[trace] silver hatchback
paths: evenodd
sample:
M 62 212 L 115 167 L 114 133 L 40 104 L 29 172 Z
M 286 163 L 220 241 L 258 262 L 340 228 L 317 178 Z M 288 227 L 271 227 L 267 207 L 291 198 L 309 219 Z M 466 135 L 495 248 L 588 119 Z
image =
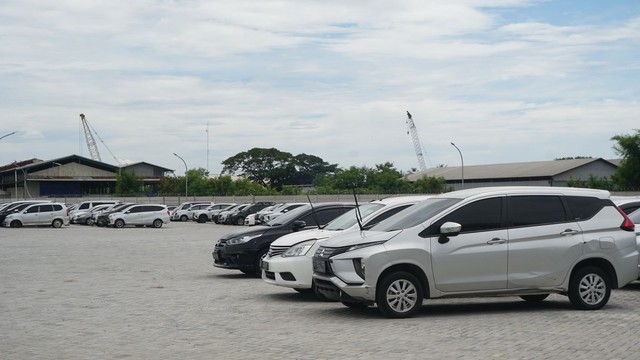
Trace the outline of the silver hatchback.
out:
M 619 288 L 638 278 L 639 257 L 633 223 L 610 199 L 607 191 L 566 188 L 528 187 L 500 187 L 463 190 L 433 197 L 382 222 L 370 230 L 327 240 L 316 252 L 313 259 L 315 284 L 318 290 L 327 297 L 339 300 L 349 307 L 367 306 L 375 303 L 383 314 L 390 317 L 410 317 L 419 311 L 424 298 L 483 296 L 518 296 L 527 301 L 535 302 L 544 300 L 550 293 L 565 294 L 575 308 L 587 310 L 599 309 L 607 303 L 612 289 Z

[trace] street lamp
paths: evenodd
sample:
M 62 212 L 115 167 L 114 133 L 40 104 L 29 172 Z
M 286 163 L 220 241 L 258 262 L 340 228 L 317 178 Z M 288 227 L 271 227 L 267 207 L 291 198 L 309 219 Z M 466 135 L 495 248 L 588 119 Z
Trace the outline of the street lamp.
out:
M 185 167 L 185 198 L 188 197 L 188 179 L 187 172 L 188 170 L 187 165 L 184 159 L 175 153 L 173 153 L 173 155 L 179 158 L 183 163 Z
M 461 167 L 462 174 L 461 181 L 461 189 L 464 189 L 464 163 L 463 156 L 459 148 L 452 142 L 451 141 L 451 145 L 456 148 L 460 155 L 461 161 L 462 166 Z

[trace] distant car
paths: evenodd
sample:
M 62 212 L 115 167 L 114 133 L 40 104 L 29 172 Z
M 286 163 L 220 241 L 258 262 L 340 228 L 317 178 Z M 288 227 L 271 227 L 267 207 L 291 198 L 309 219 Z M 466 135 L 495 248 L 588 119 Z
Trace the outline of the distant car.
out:
M 61 203 L 42 203 L 40 204 L 31 204 L 25 207 L 24 210 L 7 215 L 3 222 L 3 226 L 7 227 L 18 228 L 24 226 L 42 226 L 47 225 L 56 228 L 60 228 L 61 226 L 69 223 L 68 211 L 65 205 Z
M 80 211 L 75 213 L 68 221 L 72 224 L 77 224 L 92 225 L 94 221 L 93 216 L 115 205 L 113 204 L 105 204 L 101 205 L 95 206 L 90 210 L 86 211 Z
M 266 207 L 271 206 L 275 203 L 271 202 L 261 201 L 263 202 L 258 202 L 254 203 L 247 207 L 235 212 L 228 215 L 225 223 L 229 224 L 244 225 L 244 218 L 250 214 L 253 214 L 265 208 Z
M 142 226 L 150 226 L 156 228 L 160 228 L 164 224 L 168 224 L 170 221 L 170 215 L 166 206 L 161 204 L 137 204 L 139 205 L 134 205 L 121 212 L 113 213 L 108 216 L 108 224 L 116 228 L 121 228 L 129 225 Z
M 109 204 L 113 205 L 114 204 L 120 203 L 120 201 L 112 200 L 88 200 L 90 201 L 85 201 L 80 203 L 71 210 L 69 212 L 69 217 L 72 218 L 77 213 L 83 211 L 88 211 L 92 209 L 94 207 L 100 205 Z
M 28 206 L 33 204 L 44 203 L 51 203 L 47 200 L 25 200 L 23 201 L 16 201 L 9 204 L 4 207 L 2 211 L 0 211 L 0 224 L 3 223 L 4 219 L 10 214 L 16 213 L 22 211 Z
M 213 214 L 216 214 L 225 209 L 226 209 L 235 204 L 231 203 L 217 203 L 210 205 L 204 209 L 198 210 L 193 212 L 192 216 L 192 220 L 197 221 L 198 223 L 202 223 L 213 220 L 211 218 Z
M 250 206 L 252 204 L 249 203 L 245 204 L 240 204 L 226 210 L 222 211 L 214 218 L 213 219 L 214 222 L 219 224 L 223 224 L 227 223 L 227 220 L 230 215 L 234 213 L 242 210 Z
M 247 274 L 261 275 L 260 262 L 267 253 L 270 244 L 279 237 L 293 232 L 311 229 L 315 227 L 321 227 L 337 217 L 355 207 L 354 203 L 340 203 L 330 202 L 311 205 L 307 204 L 291 211 L 264 225 L 259 225 L 225 234 L 217 242 L 212 253 L 215 267 L 239 270 Z
M 98 214 L 94 214 L 94 217 L 92 221 L 96 226 L 100 227 L 104 227 L 108 225 L 108 216 L 113 213 L 125 211 L 128 208 L 137 204 L 133 203 L 120 203 L 114 205 L 110 208 Z
M 611 199 L 625 214 L 629 214 L 640 208 L 640 196 L 612 196 Z
M 195 205 L 206 205 L 205 207 L 213 204 L 213 201 L 193 201 L 189 202 L 185 202 L 181 204 L 172 211 L 170 215 L 171 220 L 176 221 L 183 221 L 181 222 L 187 221 L 191 218 L 192 214 L 189 210 Z
M 261 220 L 261 223 L 267 223 L 281 215 L 290 211 L 303 205 L 305 205 L 305 203 L 286 203 L 275 209 L 265 214 Z

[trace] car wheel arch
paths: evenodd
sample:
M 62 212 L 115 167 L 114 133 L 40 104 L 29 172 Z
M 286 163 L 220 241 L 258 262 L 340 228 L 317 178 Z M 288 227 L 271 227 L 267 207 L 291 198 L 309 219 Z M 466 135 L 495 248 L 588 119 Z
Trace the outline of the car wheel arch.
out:
M 601 258 L 589 258 L 581 261 L 575 264 L 570 273 L 571 275 L 569 278 L 571 279 L 578 270 L 583 268 L 587 266 L 591 266 L 599 268 L 605 272 L 609 279 L 612 289 L 616 289 L 619 287 L 617 274 L 614 267 L 608 260 Z
M 382 281 L 388 274 L 396 272 L 406 272 L 415 276 L 420 282 L 422 286 L 423 290 L 423 297 L 426 299 L 430 298 L 430 292 L 429 281 L 425 273 L 422 268 L 415 264 L 407 263 L 397 263 L 399 264 L 394 264 L 384 269 L 379 275 L 376 282 L 376 289 L 379 289 Z

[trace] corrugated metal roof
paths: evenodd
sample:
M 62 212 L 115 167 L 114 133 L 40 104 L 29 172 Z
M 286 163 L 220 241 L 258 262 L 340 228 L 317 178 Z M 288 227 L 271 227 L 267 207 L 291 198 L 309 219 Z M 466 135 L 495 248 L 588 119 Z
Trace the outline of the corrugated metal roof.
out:
M 499 179 L 530 178 L 552 177 L 583 166 L 595 162 L 603 161 L 615 166 L 615 164 L 601 158 L 590 158 L 586 159 L 576 159 L 530 162 L 464 166 L 464 180 Z M 414 181 L 424 176 L 433 177 L 441 177 L 447 180 L 461 179 L 462 171 L 460 166 L 452 167 L 432 168 L 425 171 L 407 175 L 408 181 Z

